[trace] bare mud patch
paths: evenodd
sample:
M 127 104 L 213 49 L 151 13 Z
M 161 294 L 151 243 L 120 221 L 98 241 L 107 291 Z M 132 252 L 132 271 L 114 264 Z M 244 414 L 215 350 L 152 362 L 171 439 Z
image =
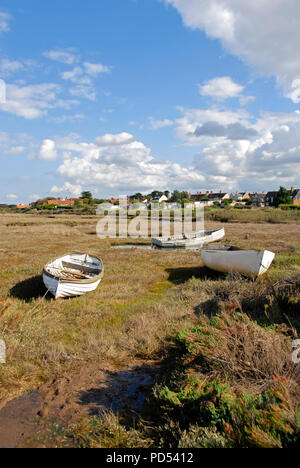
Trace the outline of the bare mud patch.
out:
M 160 366 L 155 362 L 136 362 L 118 368 L 109 364 L 89 364 L 72 374 L 66 374 L 45 384 L 37 391 L 29 393 L 9 402 L 0 412 L 0 447 L 19 447 L 26 446 L 26 440 L 30 439 L 30 445 L 34 444 L 35 437 L 39 441 L 42 434 L 46 434 L 49 421 L 55 421 L 60 424 L 66 425 L 78 422 L 92 416 L 101 416 L 105 411 L 110 410 L 116 413 L 132 411 L 138 413 L 142 410 L 147 398 L 151 394 L 153 386 L 160 373 Z

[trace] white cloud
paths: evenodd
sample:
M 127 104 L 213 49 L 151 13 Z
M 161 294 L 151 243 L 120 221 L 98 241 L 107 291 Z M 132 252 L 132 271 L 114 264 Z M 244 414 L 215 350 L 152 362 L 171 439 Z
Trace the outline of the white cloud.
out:
M 261 117 L 255 120 L 243 110 L 235 111 L 212 109 L 203 110 L 199 109 L 180 109 L 184 116 L 177 120 L 177 136 L 190 146 L 198 149 L 193 161 L 194 170 L 203 174 L 208 182 L 207 187 L 211 184 L 216 188 L 218 183 L 221 190 L 240 189 L 262 190 L 275 189 L 281 185 L 299 185 L 298 175 L 300 171 L 300 113 L 262 113 Z
M 73 96 L 80 98 L 83 98 L 91 101 L 95 101 L 96 99 L 96 93 L 94 88 L 90 86 L 82 85 L 78 85 L 69 89 L 69 93 Z
M 294 79 L 291 85 L 291 91 L 287 93 L 287 97 L 288 97 L 295 103 L 299 103 L 300 101 L 300 79 Z
M 174 123 L 172 120 L 166 119 L 161 120 L 157 120 L 151 117 L 149 119 L 151 125 L 151 129 L 154 130 L 156 130 L 162 128 L 169 127 L 174 125 Z
M 3 76 L 7 76 L 11 74 L 19 71 L 23 69 L 24 68 L 24 64 L 19 61 L 13 60 L 11 60 L 7 58 L 0 60 L 0 72 Z
M 244 87 L 236 83 L 229 77 L 220 77 L 218 78 L 214 78 L 202 85 L 199 85 L 199 91 L 202 96 L 207 96 L 215 98 L 219 100 L 223 100 L 240 96 L 244 88 Z
M 128 133 L 124 132 L 123 133 L 117 134 L 107 134 L 101 137 L 97 137 L 96 140 L 97 145 L 106 147 L 111 146 L 126 145 L 135 141 L 134 136 Z
M 81 120 L 85 118 L 84 114 L 78 113 L 79 114 L 66 115 L 62 115 L 58 117 L 53 118 L 53 120 L 57 123 L 65 123 L 63 122 L 70 121 Z
M 70 65 L 72 65 L 77 62 L 78 62 L 79 58 L 78 55 L 74 54 L 74 53 L 67 50 L 52 50 L 48 51 L 45 51 L 43 55 L 47 58 L 62 63 Z
M 240 105 L 242 106 L 246 106 L 247 104 L 256 100 L 256 97 L 254 96 L 239 96 Z
M 73 68 L 73 69 L 62 73 L 61 77 L 65 80 L 69 80 L 73 83 L 78 84 L 90 85 L 91 84 L 91 80 L 88 76 L 84 75 L 83 69 L 78 66 Z
M 25 133 L 18 133 L 20 134 L 10 133 L 11 134 L 0 132 L 0 154 L 11 156 L 15 156 L 24 153 L 30 154 L 35 145 L 34 139 L 29 135 Z
M 76 66 L 71 70 L 63 72 L 61 76 L 64 80 L 69 81 L 76 85 L 69 89 L 70 94 L 74 96 L 94 101 L 96 100 L 96 92 L 93 84 L 93 80 L 100 74 L 108 73 L 111 71 L 111 67 L 98 63 L 84 62 L 82 66 Z
M 8 84 L 6 87 L 6 102 L 0 104 L 0 110 L 19 116 L 23 117 L 30 120 L 45 116 L 49 110 L 60 107 L 65 108 L 69 108 L 78 103 L 75 101 L 58 99 L 58 95 L 61 91 L 61 89 L 57 84 L 49 83 L 43 83 L 43 84 L 23 86 Z
M 182 16 L 184 23 L 191 28 L 204 30 L 208 37 L 220 40 L 225 49 L 241 58 L 259 73 L 268 76 L 276 76 L 277 80 L 284 88 L 286 95 L 298 103 L 300 92 L 292 93 L 299 87 L 297 82 L 300 78 L 300 63 L 297 57 L 297 52 L 300 40 L 300 4 L 298 0 L 262 0 L 258 1 L 248 0 L 190 0 L 164 0 L 165 2 L 174 6 Z
M 8 200 L 16 200 L 18 198 L 17 195 L 13 194 L 7 194 L 6 197 Z
M 92 81 L 89 76 L 85 75 L 81 67 L 76 67 L 71 70 L 63 73 L 62 74 L 62 78 L 65 80 L 69 80 L 76 85 L 69 89 L 69 93 L 73 96 L 86 99 L 92 101 L 96 101 L 96 94 L 95 90 L 92 85 Z
M 72 196 L 77 197 L 82 193 L 83 189 L 82 185 L 77 185 L 69 183 L 70 182 L 65 182 L 62 187 L 56 186 L 56 185 L 51 188 L 51 193 L 55 194 L 56 195 L 65 195 L 67 194 Z
M 109 191 L 113 189 L 122 191 L 148 189 L 155 187 L 163 189 L 167 186 L 184 188 L 192 186 L 197 186 L 204 183 L 204 179 L 200 172 L 196 172 L 189 168 L 167 160 L 159 160 L 153 157 L 150 150 L 142 142 L 136 141 L 133 135 L 125 132 L 115 135 L 109 134 L 97 137 L 94 143 L 88 143 L 80 140 L 75 134 L 65 138 L 56 139 L 56 149 L 63 159 L 58 169 L 58 174 L 74 186 L 101 186 L 101 189 Z
M 111 71 L 112 67 L 104 65 L 100 63 L 95 63 L 85 62 L 84 64 L 85 70 L 87 74 L 92 76 L 96 76 L 100 74 L 108 73 Z
M 9 23 L 12 18 L 11 19 L 11 15 L 6 12 L 2 11 L 0 11 L 0 33 L 3 32 L 9 32 L 10 30 L 10 28 Z
M 229 140 L 247 140 L 258 135 L 257 131 L 253 128 L 245 126 L 238 122 L 233 124 L 226 125 L 222 125 L 217 122 L 209 121 L 200 126 L 198 126 L 192 136 L 201 137 L 209 137 L 216 138 L 225 137 Z
M 9 155 L 15 155 L 23 153 L 26 149 L 24 146 L 14 146 L 4 151 L 4 154 Z
M 201 127 L 210 123 L 224 127 L 231 127 L 238 124 L 239 125 L 246 128 L 251 128 L 249 121 L 250 116 L 245 110 L 241 109 L 236 111 L 226 110 L 219 110 L 218 108 L 204 109 L 192 109 L 178 108 L 179 111 L 184 115 L 176 121 L 176 133 L 178 137 L 186 142 L 186 144 L 199 146 L 200 142 L 202 145 L 206 140 L 212 136 L 218 136 L 214 134 L 209 135 L 207 131 L 202 134 L 198 131 Z
M 95 77 L 100 74 L 109 73 L 112 68 L 99 63 L 94 63 L 86 62 L 83 64 L 84 68 L 77 66 L 70 70 L 62 73 L 61 77 L 65 80 L 69 80 L 73 83 L 78 84 L 90 85 L 92 82 L 92 77 Z
M 57 159 L 57 154 L 56 150 L 55 141 L 54 141 L 50 139 L 44 139 L 42 143 L 38 156 L 38 158 L 43 160 L 50 161 Z

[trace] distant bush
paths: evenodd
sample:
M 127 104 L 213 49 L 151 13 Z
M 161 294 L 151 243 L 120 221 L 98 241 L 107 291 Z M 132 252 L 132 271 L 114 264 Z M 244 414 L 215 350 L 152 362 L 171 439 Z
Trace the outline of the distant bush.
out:
M 280 207 L 279 208 L 283 210 L 300 210 L 300 205 L 288 204 L 282 204 L 278 206 Z

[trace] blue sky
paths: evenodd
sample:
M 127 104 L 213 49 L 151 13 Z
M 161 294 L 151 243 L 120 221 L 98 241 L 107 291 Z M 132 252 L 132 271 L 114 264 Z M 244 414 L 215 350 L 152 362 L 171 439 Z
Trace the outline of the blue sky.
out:
M 226 191 L 245 190 L 257 191 L 275 189 L 281 184 L 286 186 L 297 185 L 300 166 L 300 62 L 297 56 L 300 32 L 300 8 L 296 1 L 246 0 L 241 3 L 236 0 L 88 0 L 84 2 L 77 0 L 3 0 L 0 9 L 0 77 L 6 86 L 5 100 L 0 90 L 0 203 L 28 202 L 43 196 L 76 196 L 88 188 L 100 197 L 178 188 L 194 192 L 209 189 Z

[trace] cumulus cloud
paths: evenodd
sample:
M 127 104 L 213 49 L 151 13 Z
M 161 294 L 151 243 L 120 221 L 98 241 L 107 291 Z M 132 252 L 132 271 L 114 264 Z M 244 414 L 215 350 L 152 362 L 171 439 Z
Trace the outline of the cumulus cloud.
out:
M 300 112 L 286 113 L 264 113 L 256 120 L 244 111 L 230 111 L 214 109 L 203 110 L 191 109 L 181 109 L 183 116 L 176 121 L 177 129 L 177 136 L 187 144 L 198 149 L 192 164 L 196 172 L 201 172 L 210 184 L 220 184 L 220 188 L 225 190 L 237 188 L 244 189 L 248 188 L 253 190 L 274 189 L 280 185 L 299 184 L 298 176 L 300 169 Z
M 219 78 L 215 78 L 208 81 L 204 84 L 199 86 L 199 91 L 202 96 L 207 96 L 215 98 L 220 100 L 224 100 L 226 99 L 240 96 L 240 95 L 244 89 L 244 87 L 236 83 L 229 77 L 221 77 Z
M 56 196 L 59 195 L 67 195 L 67 194 L 75 197 L 79 196 L 82 192 L 84 188 L 80 185 L 71 184 L 70 182 L 66 182 L 61 186 L 56 186 L 56 185 L 51 188 L 51 193 L 55 194 Z
M 56 150 L 55 141 L 54 141 L 50 139 L 44 139 L 42 143 L 38 156 L 38 158 L 43 160 L 50 161 L 54 160 L 57 158 L 57 154 Z
M 196 191 L 210 188 L 216 190 L 232 191 L 237 189 L 262 190 L 275 189 L 280 185 L 299 184 L 298 177 L 300 170 L 300 112 L 286 113 L 264 113 L 256 120 L 244 110 L 231 111 L 222 109 L 180 109 L 183 115 L 175 121 L 177 135 L 185 145 L 189 145 L 194 158 L 187 164 L 179 164 L 172 161 L 155 158 L 150 149 L 142 142 L 137 140 L 131 133 L 107 134 L 99 136 L 93 141 L 87 141 L 75 133 L 64 137 L 49 138 L 43 141 L 35 156 L 48 161 L 58 160 L 57 174 L 63 180 L 62 184 L 52 186 L 52 193 L 63 195 L 69 193 L 75 196 L 82 191 L 82 187 L 101 188 L 102 193 L 127 193 L 133 191 L 147 191 L 155 188 L 164 190 L 167 185 L 170 189 L 177 188 Z M 5 148 L 10 137 L 4 134 L 2 138 L 2 144 Z
M 300 5 L 298 0 L 260 0 L 259 2 L 251 0 L 196 0 L 163 0 L 167 3 L 175 7 L 181 15 L 185 24 L 191 28 L 204 30 L 208 37 L 220 40 L 225 49 L 241 58 L 259 73 L 268 76 L 276 76 L 278 81 L 284 88 L 286 95 L 291 98 L 294 102 L 298 102 L 299 96 L 300 63 L 297 59 L 297 52 L 300 39 Z
M 8 200 L 16 200 L 18 198 L 17 195 L 13 194 L 7 194 L 6 197 Z
M 194 135 L 198 137 L 204 136 L 215 137 L 225 137 L 231 140 L 247 140 L 258 135 L 258 132 L 253 128 L 248 128 L 240 124 L 239 122 L 227 125 L 222 125 L 217 122 L 210 121 L 212 122 L 207 122 L 201 126 L 198 126 L 194 132 Z
M 177 137 L 183 140 L 190 145 L 199 145 L 199 137 L 209 137 L 214 136 L 213 130 L 215 132 L 215 136 L 225 136 L 226 132 L 231 131 L 233 136 L 233 129 L 240 130 L 242 128 L 234 126 L 237 124 L 242 127 L 249 128 L 253 128 L 249 122 L 250 115 L 243 109 L 240 109 L 236 111 L 228 110 L 219 110 L 218 108 L 204 109 L 193 109 L 177 108 L 184 115 L 176 121 L 176 131 Z M 221 130 L 220 126 L 223 127 Z
M 83 141 L 76 135 L 55 139 L 56 152 L 60 154 L 62 161 L 58 168 L 58 174 L 71 184 L 77 186 L 101 186 L 102 190 L 138 190 L 143 190 L 167 187 L 180 187 L 184 188 L 203 185 L 204 179 L 201 173 L 167 160 L 159 160 L 152 156 L 150 148 L 146 147 L 143 143 L 136 140 L 133 135 L 125 132 L 119 134 L 109 134 L 100 136 L 92 143 Z
M 124 133 L 116 134 L 107 134 L 101 137 L 97 137 L 96 140 L 97 145 L 106 147 L 113 146 L 126 145 L 135 141 L 134 136 L 126 132 L 122 132 Z

